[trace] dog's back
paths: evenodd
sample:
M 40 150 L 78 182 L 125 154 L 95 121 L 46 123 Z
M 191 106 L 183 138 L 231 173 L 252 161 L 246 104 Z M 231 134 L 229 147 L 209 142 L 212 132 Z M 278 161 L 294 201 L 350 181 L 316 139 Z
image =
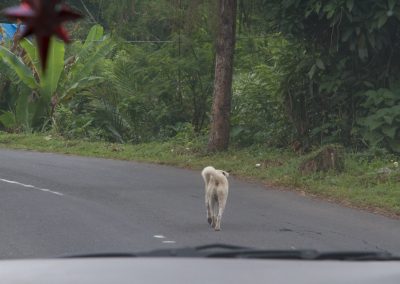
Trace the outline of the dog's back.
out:
M 222 172 L 217 170 L 212 174 L 211 175 L 208 184 L 208 190 L 211 191 L 210 194 L 217 195 L 227 195 L 228 193 L 228 181 L 226 177 Z

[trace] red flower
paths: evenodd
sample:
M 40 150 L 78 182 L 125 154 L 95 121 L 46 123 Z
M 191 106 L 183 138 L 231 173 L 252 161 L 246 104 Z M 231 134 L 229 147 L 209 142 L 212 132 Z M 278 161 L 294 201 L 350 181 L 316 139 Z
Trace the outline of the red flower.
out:
M 19 6 L 11 7 L 4 10 L 3 13 L 10 19 L 22 21 L 25 26 L 24 30 L 22 32 L 21 37 L 25 37 L 33 34 L 36 37 L 42 66 L 43 70 L 45 70 L 50 39 L 52 35 L 56 35 L 65 42 L 69 42 L 68 32 L 63 28 L 62 24 L 67 21 L 76 20 L 82 17 L 81 15 L 71 10 L 68 6 L 60 3 L 60 0 L 24 0 Z

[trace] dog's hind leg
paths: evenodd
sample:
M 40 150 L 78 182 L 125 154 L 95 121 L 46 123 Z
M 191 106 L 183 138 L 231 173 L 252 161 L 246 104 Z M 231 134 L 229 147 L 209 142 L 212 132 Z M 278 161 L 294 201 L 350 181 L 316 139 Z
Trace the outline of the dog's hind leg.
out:
M 218 201 L 216 197 L 214 196 L 213 195 L 210 199 L 210 203 L 211 223 L 212 228 L 215 228 L 217 223 L 218 206 Z
M 206 193 L 205 200 L 206 211 L 207 220 L 208 224 L 211 224 L 212 222 L 212 216 L 210 204 L 209 199 Z
M 226 204 L 226 198 L 224 197 L 220 197 L 218 201 L 218 216 L 217 214 L 216 219 L 215 228 L 214 226 L 215 231 L 220 231 L 221 229 L 221 223 L 222 215 L 224 211 Z

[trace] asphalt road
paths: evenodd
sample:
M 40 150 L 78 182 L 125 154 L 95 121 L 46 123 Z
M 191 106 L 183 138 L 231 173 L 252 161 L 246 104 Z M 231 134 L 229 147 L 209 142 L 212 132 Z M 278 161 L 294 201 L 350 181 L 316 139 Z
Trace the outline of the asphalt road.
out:
M 129 252 L 217 243 L 225 243 L 271 249 L 295 249 L 308 248 L 322 250 L 381 250 L 400 254 L 400 221 L 301 196 L 295 193 L 276 190 L 230 178 L 230 193 L 226 210 L 222 220 L 222 232 L 214 232 L 206 222 L 204 203 L 204 186 L 199 172 L 163 166 L 139 163 L 20 151 L 0 150 L 0 259 L 50 257 L 73 254 L 103 252 Z

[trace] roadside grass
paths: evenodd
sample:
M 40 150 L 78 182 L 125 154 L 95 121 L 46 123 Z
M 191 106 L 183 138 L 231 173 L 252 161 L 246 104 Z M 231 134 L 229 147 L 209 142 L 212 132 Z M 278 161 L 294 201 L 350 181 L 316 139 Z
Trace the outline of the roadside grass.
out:
M 9 134 L 0 132 L 0 147 L 5 148 L 78 155 L 84 156 L 157 163 L 199 170 L 205 166 L 210 165 L 229 171 L 232 175 L 246 180 L 257 181 L 282 189 L 295 190 L 304 195 L 309 195 L 340 203 L 347 206 L 359 208 L 394 217 L 400 217 L 400 170 L 394 166 L 394 162 L 400 158 L 395 156 L 358 153 L 346 153 L 345 171 L 339 174 L 329 172 L 304 175 L 298 169 L 303 158 L 289 151 L 268 148 L 260 146 L 254 146 L 247 148 L 232 148 L 227 152 L 210 155 L 206 153 L 204 147 L 206 141 L 199 140 L 192 142 L 177 139 L 166 142 L 154 142 L 136 145 L 126 144 L 116 144 L 104 142 L 93 142 L 78 140 L 68 140 L 56 136 L 32 134 Z M 382 169 L 386 169 L 383 173 L 379 173 Z

